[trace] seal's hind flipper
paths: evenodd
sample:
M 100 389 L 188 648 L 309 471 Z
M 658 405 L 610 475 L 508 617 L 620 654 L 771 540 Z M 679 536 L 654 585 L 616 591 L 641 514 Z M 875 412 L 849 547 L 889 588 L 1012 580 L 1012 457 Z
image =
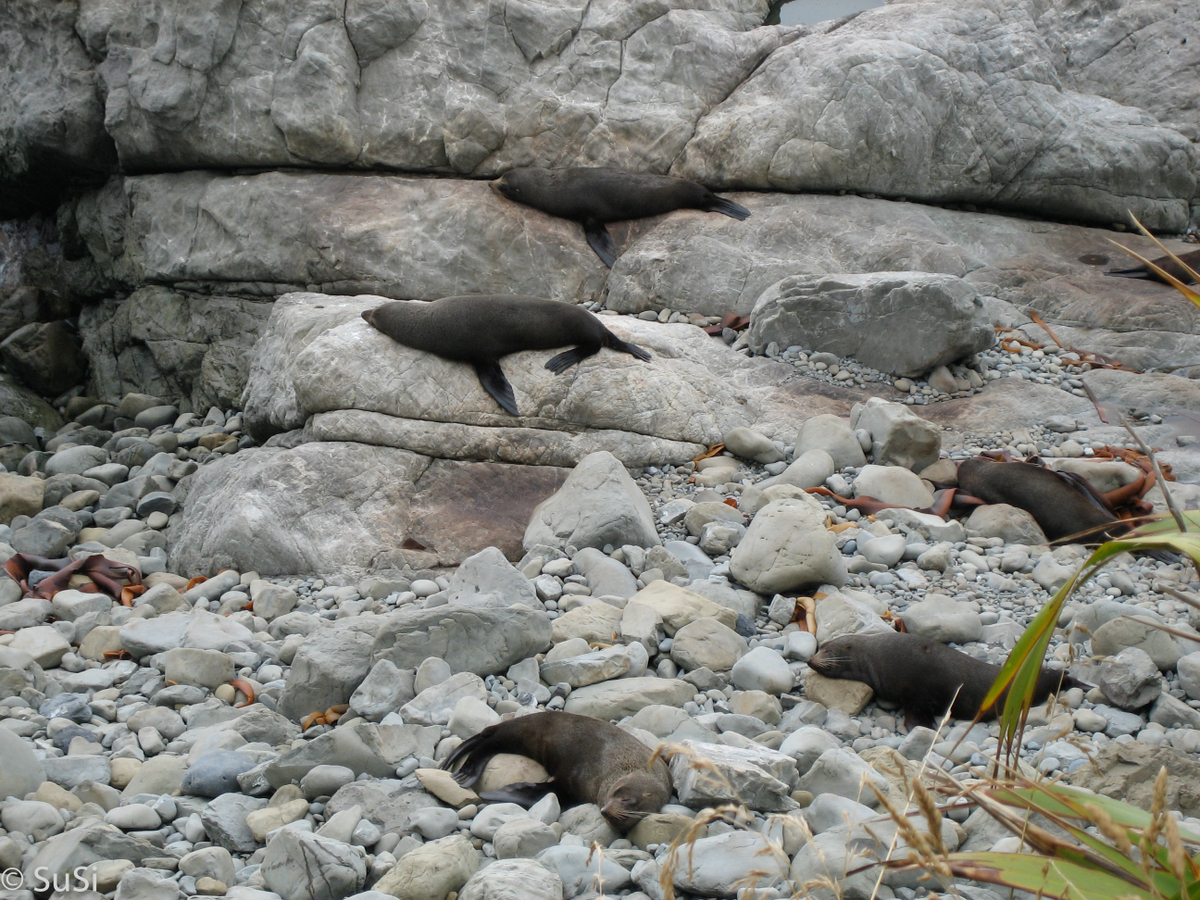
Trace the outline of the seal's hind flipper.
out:
M 504 785 L 495 790 L 482 792 L 479 795 L 481 799 L 493 802 L 511 802 L 529 808 L 547 794 L 553 792 L 556 785 L 551 781 L 546 782 L 518 782 Z
M 648 361 L 652 359 L 651 353 L 634 344 L 620 340 L 614 336 L 613 342 L 608 345 L 614 350 L 632 355 L 641 360 Z
M 546 362 L 545 368 L 556 374 L 560 374 L 571 366 L 597 353 L 600 347 L 578 346 L 556 355 Z
M 751 212 L 743 206 L 731 200 L 720 197 L 715 197 L 704 207 L 704 211 L 717 212 L 739 220 L 744 220 L 750 216 Z
M 486 359 L 473 361 L 474 366 L 481 385 L 497 402 L 504 410 L 514 416 L 519 416 L 513 389 L 496 359 Z
M 604 223 L 589 218 L 583 222 L 587 242 L 605 265 L 611 269 L 615 262 L 617 255 L 611 236 Z

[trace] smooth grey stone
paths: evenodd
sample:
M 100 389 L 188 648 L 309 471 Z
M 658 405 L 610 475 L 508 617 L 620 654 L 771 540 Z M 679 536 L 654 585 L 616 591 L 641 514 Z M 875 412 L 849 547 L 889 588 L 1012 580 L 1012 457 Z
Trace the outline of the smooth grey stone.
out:
M 78 723 L 85 723 L 91 720 L 92 713 L 91 707 L 87 697 L 76 694 L 59 694 L 45 700 L 38 708 L 39 714 L 49 719 L 56 718 L 66 718 Z
M 620 891 L 632 881 L 629 871 L 612 860 L 601 855 L 592 853 L 590 847 L 559 844 L 542 851 L 535 857 L 536 861 L 558 875 L 562 883 L 562 896 L 566 898 L 597 890 L 602 887 L 605 893 Z
M 257 763 L 253 757 L 236 751 L 220 750 L 204 754 L 189 766 L 183 780 L 182 789 L 184 793 L 196 796 L 214 798 L 225 793 L 239 790 L 238 775 L 254 767 Z
M 211 801 L 200 813 L 202 823 L 209 840 L 234 854 L 248 854 L 254 852 L 258 845 L 246 821 L 246 816 L 251 812 L 265 808 L 269 804 L 266 799 L 246 796 L 239 793 L 230 792 L 220 795 Z
M 367 872 L 366 855 L 361 848 L 332 839 L 283 828 L 268 843 L 260 871 L 268 887 L 281 896 L 301 900 L 321 900 L 353 894 L 364 886 Z

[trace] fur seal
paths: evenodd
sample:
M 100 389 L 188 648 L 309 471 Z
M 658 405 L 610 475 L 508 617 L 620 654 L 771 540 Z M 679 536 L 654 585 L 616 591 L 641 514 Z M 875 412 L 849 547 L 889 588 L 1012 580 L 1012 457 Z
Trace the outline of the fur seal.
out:
M 461 786 L 470 787 L 478 781 L 489 760 L 498 753 L 514 753 L 534 759 L 546 768 L 553 780 L 545 783 L 518 783 L 481 795 L 484 799 L 516 802 L 529 806 L 552 789 L 565 804 L 596 803 L 605 817 L 617 830 L 626 831 L 647 815 L 658 811 L 669 799 L 672 791 L 668 766 L 660 758 L 651 763 L 652 751 L 635 737 L 604 720 L 562 712 L 542 712 L 522 716 L 490 726 L 457 746 L 441 767 L 452 771 L 461 763 L 454 777 Z
M 994 462 L 977 456 L 961 463 L 958 470 L 958 485 L 961 490 L 987 503 L 1004 503 L 1023 509 L 1031 514 L 1049 540 L 1061 541 L 1086 531 L 1091 539 L 1108 539 L 1126 528 L 1083 479 L 1027 462 Z
M 1107 270 L 1104 274 L 1114 276 L 1152 280 L 1167 283 L 1158 273 L 1144 264 L 1131 267 Z M 1197 283 L 1193 274 L 1182 267 L 1169 256 L 1163 256 L 1153 260 L 1154 264 L 1161 268 L 1185 284 Z M 1195 271 L 1200 269 L 1200 249 L 1186 253 L 1176 254 L 1179 260 Z
M 820 674 L 832 678 L 856 680 L 868 684 L 879 698 L 901 705 L 909 716 L 919 724 L 928 724 L 950 708 L 952 716 L 973 720 L 1001 668 L 982 661 L 928 638 L 908 633 L 881 631 L 842 636 L 825 642 L 807 664 Z M 1057 691 L 1061 682 L 1065 688 L 1083 685 L 1066 673 L 1043 668 L 1035 692 L 1035 703 Z M 1004 702 L 1002 697 L 984 718 L 992 718 Z
M 699 183 L 682 178 L 599 167 L 551 168 L 524 167 L 512 169 L 492 184 L 492 188 L 508 199 L 531 206 L 552 215 L 580 222 L 583 226 L 588 243 L 607 267 L 612 268 L 617 253 L 605 223 L 659 215 L 678 209 L 694 209 L 720 213 L 741 220 L 751 216 L 750 211 L 736 202 L 718 196 Z
M 551 358 L 544 367 L 557 374 L 606 347 L 646 360 L 652 358 L 646 350 L 620 339 L 605 327 L 599 319 L 582 307 L 549 299 L 507 295 L 472 295 L 448 297 L 432 301 L 394 301 L 361 313 L 364 320 L 396 342 L 452 360 L 468 362 L 474 366 L 482 387 L 510 414 L 519 416 L 513 390 L 498 362 L 501 357 L 518 351 L 548 349 L 570 344 L 578 345 Z

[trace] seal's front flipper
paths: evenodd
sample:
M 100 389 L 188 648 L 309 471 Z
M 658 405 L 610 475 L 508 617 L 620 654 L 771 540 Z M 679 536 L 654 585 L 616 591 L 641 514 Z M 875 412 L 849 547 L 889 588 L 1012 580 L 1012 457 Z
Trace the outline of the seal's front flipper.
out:
M 519 782 L 506 785 L 492 791 L 486 791 L 479 794 L 480 798 L 492 802 L 509 802 L 516 803 L 526 808 L 530 807 L 547 794 L 553 791 L 555 786 L 552 781 L 546 782 Z
M 597 353 L 600 347 L 578 346 L 552 357 L 544 366 L 555 374 L 560 374 L 571 366 Z
M 481 385 L 497 402 L 504 410 L 514 416 L 519 416 L 513 389 L 503 372 L 497 360 L 491 359 L 473 361 Z
M 587 242 L 606 266 L 611 269 L 615 262 L 617 255 L 611 236 L 604 223 L 589 218 L 583 222 Z

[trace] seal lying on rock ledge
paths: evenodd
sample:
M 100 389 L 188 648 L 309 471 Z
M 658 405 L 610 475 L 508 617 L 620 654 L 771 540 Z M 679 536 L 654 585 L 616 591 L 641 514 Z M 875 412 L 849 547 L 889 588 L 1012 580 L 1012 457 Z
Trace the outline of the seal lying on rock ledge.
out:
M 482 799 L 513 802 L 528 806 L 552 790 L 564 804 L 596 803 L 607 820 L 617 829 L 626 831 L 647 815 L 657 812 L 671 796 L 671 782 L 668 768 L 661 758 L 652 760 L 652 751 L 634 736 L 601 719 L 562 712 L 541 712 L 518 717 L 489 727 L 458 745 L 441 767 L 451 771 L 462 762 L 454 776 L 459 785 L 470 787 L 479 780 L 489 760 L 498 753 L 520 754 L 541 763 L 552 777 L 550 782 L 509 784 L 499 791 L 481 793 Z
M 736 202 L 720 197 L 699 183 L 681 178 L 600 167 L 550 168 L 524 167 L 512 169 L 492 184 L 493 189 L 508 199 L 528 205 L 554 216 L 579 221 L 583 226 L 588 243 L 607 267 L 611 268 L 616 260 L 616 251 L 605 223 L 660 215 L 678 209 L 697 209 L 708 212 L 717 212 L 741 220 L 748 218 L 751 212 Z
M 1185 284 L 1197 283 L 1192 271 L 1200 270 L 1200 250 L 1175 255 L 1187 268 L 1182 266 L 1168 255 L 1151 260 L 1154 264 Z M 1104 274 L 1112 276 L 1151 280 L 1168 283 L 1158 272 L 1143 263 L 1132 267 L 1108 270 Z
M 519 415 L 512 387 L 499 364 L 499 358 L 518 351 L 548 349 L 570 344 L 578 345 L 551 358 L 544 367 L 557 374 L 606 347 L 649 361 L 650 353 L 617 337 L 586 309 L 556 300 L 510 295 L 469 295 L 448 297 L 433 301 L 394 301 L 361 313 L 364 320 L 396 342 L 449 359 L 472 363 L 483 387 L 510 415 Z
M 929 724 L 948 709 L 956 718 L 973 719 L 1001 669 L 938 642 L 918 635 L 889 631 L 880 631 L 841 636 L 825 642 L 807 664 L 824 677 L 859 681 L 868 684 L 879 698 L 901 705 L 912 720 L 920 724 Z M 1043 669 L 1037 683 L 1034 699 L 1037 703 L 1062 687 L 1083 686 L 1065 672 Z M 992 718 L 1004 701 L 1003 695 L 996 705 L 985 713 L 984 718 Z

